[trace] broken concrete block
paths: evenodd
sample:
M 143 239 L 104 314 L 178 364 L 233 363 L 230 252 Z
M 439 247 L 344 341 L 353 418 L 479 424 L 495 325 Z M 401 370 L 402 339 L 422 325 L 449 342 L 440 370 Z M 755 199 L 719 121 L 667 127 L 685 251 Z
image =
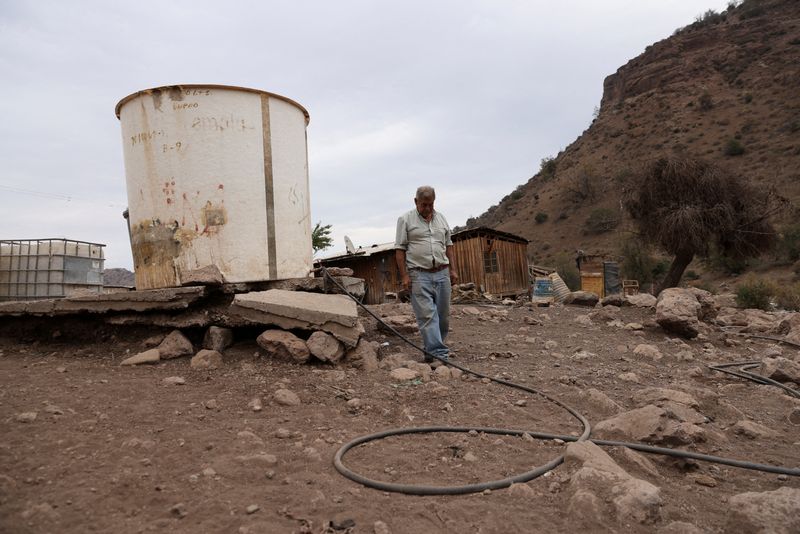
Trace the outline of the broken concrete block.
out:
M 301 363 L 307 362 L 311 354 L 305 342 L 290 332 L 274 329 L 263 332 L 263 333 L 257 337 L 257 344 L 267 351 L 270 356 L 279 359 Z
M 299 292 L 273 289 L 273 290 L 236 295 L 229 311 L 234 314 L 257 324 L 272 324 L 284 329 L 322 330 L 329 333 L 349 347 L 355 347 L 364 330 L 359 321 L 355 302 L 347 296 Z
M 207 331 L 204 337 L 203 344 L 203 348 L 222 352 L 233 343 L 233 329 L 215 326 L 210 326 Z
M 164 339 L 158 347 L 158 349 L 161 359 L 170 359 L 182 356 L 194 354 L 193 344 L 178 330 L 174 330 Z
M 141 352 L 122 361 L 120 365 L 126 365 L 124 366 L 141 364 L 150 363 L 155 363 L 160 361 L 160 354 L 159 349 L 152 349 L 142 352 Z

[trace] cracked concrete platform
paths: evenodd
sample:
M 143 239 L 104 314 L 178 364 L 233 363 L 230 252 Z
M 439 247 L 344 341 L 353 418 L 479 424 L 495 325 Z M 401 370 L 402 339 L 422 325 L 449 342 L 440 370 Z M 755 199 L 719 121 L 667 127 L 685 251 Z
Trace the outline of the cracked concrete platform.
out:
M 357 307 L 353 300 L 344 295 L 311 293 L 273 289 L 266 291 L 249 293 L 236 295 L 229 309 L 230 314 L 239 316 L 249 321 L 264 324 L 273 324 L 284 329 L 324 330 L 350 347 L 354 347 L 364 330 L 358 319 Z
M 181 288 L 173 288 L 78 296 L 54 299 L 23 301 L 0 302 L 0 316 L 29 316 L 63 315 L 83 313 L 96 313 L 100 314 L 119 311 L 132 312 L 139 312 L 173 310 L 182 310 L 186 309 L 206 296 L 207 292 L 205 287 L 185 287 Z

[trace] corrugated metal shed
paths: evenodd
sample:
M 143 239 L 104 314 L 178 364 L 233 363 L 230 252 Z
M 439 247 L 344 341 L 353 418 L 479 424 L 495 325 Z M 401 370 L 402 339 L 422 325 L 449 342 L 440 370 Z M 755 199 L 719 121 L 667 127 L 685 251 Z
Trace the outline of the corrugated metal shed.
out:
M 394 242 L 381 244 L 377 244 L 370 247 L 360 247 L 352 253 L 339 254 L 317 259 L 316 262 L 327 267 L 344 267 L 352 269 L 355 277 L 364 279 L 366 292 L 363 302 L 367 304 L 379 304 L 385 302 L 385 292 L 396 292 L 402 289 L 400 275 L 395 262 Z

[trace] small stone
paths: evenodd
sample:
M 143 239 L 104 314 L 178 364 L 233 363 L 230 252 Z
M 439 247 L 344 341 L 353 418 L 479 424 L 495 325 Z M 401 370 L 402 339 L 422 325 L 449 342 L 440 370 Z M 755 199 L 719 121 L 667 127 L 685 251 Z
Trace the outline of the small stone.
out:
M 373 525 L 373 534 L 392 534 L 388 526 L 385 522 L 381 521 L 376 521 Z
M 192 354 L 194 353 L 192 343 L 178 330 L 174 330 L 159 344 L 158 349 L 161 359 L 169 359 Z
M 59 373 L 64 373 L 66 372 L 66 368 L 64 367 L 57 367 L 56 370 Z
M 260 508 L 257 504 L 252 504 L 248 506 L 247 505 L 246 512 L 248 515 L 257 512 Z
M 273 434 L 276 438 L 281 439 L 286 439 L 290 438 L 292 434 L 288 429 L 282 428 L 278 428 Z
M 401 381 L 407 381 L 412 380 L 420 376 L 419 371 L 402 367 L 393 370 L 389 373 L 390 377 L 394 380 Z
M 527 401 L 523 399 L 522 399 L 515 402 L 515 406 L 522 407 L 526 406 L 527 405 Z
M 181 519 L 185 518 L 188 514 L 185 503 L 179 503 L 172 506 L 169 510 L 172 515 L 176 516 Z
M 286 389 L 279 389 L 273 393 L 273 397 L 274 401 L 278 404 L 284 406 L 297 406 L 301 404 L 301 400 L 299 398 L 295 393 L 290 390 Z
M 467 452 L 463 457 L 464 461 L 469 462 L 476 462 L 478 459 L 476 455 L 475 455 L 471 452 Z
M 248 455 L 240 456 L 236 457 L 236 460 L 246 464 L 255 464 L 268 466 L 272 466 L 277 464 L 277 457 L 271 454 L 259 453 L 260 454 Z
M 191 359 L 190 366 L 194 369 L 217 369 L 223 366 L 223 359 L 222 354 L 215 350 L 202 349 Z
M 248 404 L 248 407 L 252 409 L 252 411 L 257 412 L 258 412 L 262 411 L 263 407 L 262 401 L 259 397 L 255 397 L 257 398 L 253 398 Z
M 37 412 L 24 412 L 19 414 L 15 417 L 16 421 L 23 423 L 29 423 L 34 422 L 37 416 Z
M 216 471 L 212 468 L 208 467 L 203 470 L 202 474 L 206 477 L 213 477 L 217 475 Z
M 351 413 L 357 413 L 362 407 L 362 401 L 358 398 L 354 398 L 347 401 L 346 405 L 348 409 Z
M 205 402 L 205 408 L 209 410 L 216 410 L 218 407 L 217 401 L 215 399 L 211 399 Z
M 713 477 L 706 475 L 701 474 L 694 477 L 694 481 L 696 484 L 712 488 L 717 486 L 717 481 Z
M 155 363 L 161 360 L 159 349 L 151 349 L 146 351 L 141 352 L 122 361 L 120 365 L 129 366 L 142 364 L 149 363 Z
M 210 326 L 204 337 L 203 344 L 203 348 L 216 351 L 221 353 L 223 351 L 233 343 L 233 329 L 215 326 Z
M 315 448 L 311 447 L 306 447 L 303 451 L 304 455 L 308 458 L 315 461 L 321 461 L 321 456 L 319 452 Z
M 170 385 L 185 385 L 186 382 L 184 378 L 179 376 L 172 376 L 170 377 L 165 378 L 161 381 L 165 384 Z

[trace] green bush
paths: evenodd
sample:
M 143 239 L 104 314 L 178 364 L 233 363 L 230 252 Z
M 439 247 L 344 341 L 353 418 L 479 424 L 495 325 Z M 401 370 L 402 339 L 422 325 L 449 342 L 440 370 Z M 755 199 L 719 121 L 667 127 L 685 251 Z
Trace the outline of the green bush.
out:
M 778 246 L 778 250 L 780 258 L 793 263 L 800 259 L 800 223 L 796 223 L 783 229 Z
M 706 260 L 706 263 L 710 269 L 729 275 L 738 275 L 743 273 L 748 267 L 748 260 L 743 258 L 738 258 L 725 256 L 713 249 Z
M 543 212 L 539 212 L 535 215 L 534 219 L 537 224 L 541 224 L 545 222 L 548 218 L 548 214 Z
M 776 293 L 776 304 L 782 309 L 790 311 L 800 311 L 800 283 L 796 283 L 780 287 L 779 287 Z
M 726 156 L 736 156 L 744 154 L 745 148 L 739 140 L 735 139 L 729 139 L 726 143 L 723 151 Z
M 618 212 L 614 210 L 606 208 L 597 208 L 591 212 L 585 223 L 585 228 L 588 233 L 595 234 L 601 234 L 612 230 L 619 225 L 620 219 Z
M 713 100 L 709 92 L 705 91 L 699 98 L 698 102 L 699 104 L 699 108 L 703 111 L 707 111 L 711 110 L 714 106 Z
M 684 275 L 685 280 L 697 280 L 701 277 L 700 276 L 696 271 L 692 270 L 687 270 Z
M 670 262 L 667 260 L 658 260 L 653 267 L 652 272 L 653 279 L 658 279 L 662 277 L 662 276 L 666 274 L 670 266 Z
M 777 293 L 775 285 L 771 281 L 750 277 L 737 286 L 736 297 L 736 302 L 739 307 L 744 308 L 752 308 L 766 310 L 771 310 L 771 305 L 770 301 Z
M 542 178 L 546 180 L 554 177 L 556 172 L 557 164 L 556 160 L 552 157 L 546 157 L 541 160 L 540 169 L 540 174 Z

